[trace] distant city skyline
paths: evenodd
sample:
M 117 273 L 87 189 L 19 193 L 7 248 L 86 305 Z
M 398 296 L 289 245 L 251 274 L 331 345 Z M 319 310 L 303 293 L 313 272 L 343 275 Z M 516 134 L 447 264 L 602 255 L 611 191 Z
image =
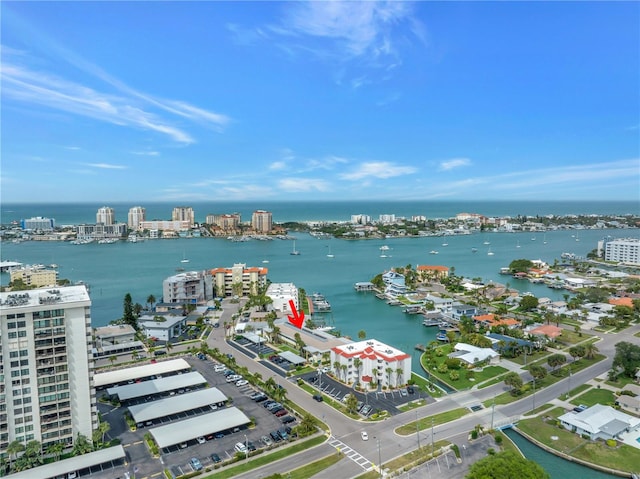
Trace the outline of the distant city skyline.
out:
M 640 3 L 630 2 L 4 2 L 0 6 L 2 34 L 1 79 L 2 128 L 0 185 L 3 203 L 38 202 L 154 202 L 344 200 L 638 200 L 640 188 Z

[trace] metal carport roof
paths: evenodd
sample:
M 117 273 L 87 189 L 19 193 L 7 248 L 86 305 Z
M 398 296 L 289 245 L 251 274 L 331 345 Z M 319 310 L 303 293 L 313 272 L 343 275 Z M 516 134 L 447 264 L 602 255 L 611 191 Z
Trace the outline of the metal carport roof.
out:
M 147 421 L 168 416 L 182 412 L 226 401 L 227 397 L 217 388 L 209 388 L 192 392 L 182 395 L 178 395 L 168 398 L 132 406 L 128 408 L 132 417 L 136 423 L 143 423 Z
M 188 373 L 175 375 L 158 379 L 145 381 L 128 385 L 118 386 L 106 389 L 110 396 L 117 395 L 120 401 L 161 393 L 206 383 L 206 379 L 198 372 L 192 372 Z
M 285 351 L 278 354 L 281 357 L 294 364 L 295 365 L 302 364 L 306 362 L 306 359 L 300 356 L 289 351 Z
M 60 477 L 72 472 L 81 470 L 92 466 L 120 460 L 125 458 L 125 452 L 122 445 L 119 445 L 62 460 L 23 471 L 11 474 L 11 479 L 32 479 L 36 477 L 42 479 L 46 479 Z
M 149 431 L 160 448 L 165 448 L 177 444 L 191 440 L 195 438 L 241 426 L 250 423 L 250 419 L 241 411 L 235 406 L 203 415 L 198 416 L 166 425 L 150 429 Z
M 186 370 L 190 370 L 192 368 L 186 360 L 181 358 L 177 359 L 148 364 L 140 366 L 99 373 L 94 375 L 94 387 L 100 387 L 120 383 L 125 381 L 148 377 L 153 375 L 164 374 Z

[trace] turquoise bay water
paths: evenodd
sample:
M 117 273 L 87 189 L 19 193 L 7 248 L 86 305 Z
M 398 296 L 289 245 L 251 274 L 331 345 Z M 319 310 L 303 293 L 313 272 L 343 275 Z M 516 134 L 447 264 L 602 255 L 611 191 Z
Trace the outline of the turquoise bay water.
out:
M 571 479 L 575 478 L 586 479 L 611 479 L 619 476 L 608 474 L 574 463 L 565 460 L 549 453 L 528 441 L 517 433 L 509 429 L 503 431 L 518 447 L 527 459 L 533 460 L 545 469 L 550 475 L 552 479 Z
M 506 283 L 522 291 L 530 291 L 537 296 L 561 299 L 565 292 L 499 275 L 499 269 L 517 258 L 541 259 L 551 263 L 564 251 L 583 255 L 597 246 L 596 242 L 607 234 L 639 235 L 637 230 L 615 231 L 580 231 L 580 242 L 576 242 L 568 230 L 546 233 L 547 244 L 543 244 L 543 236 L 520 233 L 489 233 L 447 237 L 448 246 L 442 247 L 443 238 L 409 238 L 351 241 L 333 239 L 319 240 L 303 233 L 297 233 L 296 247 L 302 254 L 298 256 L 290 255 L 293 242 L 284 240 L 236 242 L 220 239 L 203 238 L 148 241 L 134 244 L 128 243 L 75 245 L 57 242 L 2 243 L 2 259 L 34 264 L 59 264 L 60 278 L 85 282 L 91 289 L 93 326 L 101 326 L 121 316 L 123 297 L 129 291 L 135 301 L 144 304 L 149 293 L 161 298 L 163 279 L 175 273 L 177 267 L 186 266 L 191 270 L 202 270 L 217 267 L 228 267 L 236 263 L 268 267 L 268 278 L 274 282 L 292 282 L 309 293 L 322 292 L 334 308 L 329 321 L 344 334 L 356 337 L 359 330 L 364 329 L 367 335 L 410 352 L 416 344 L 430 342 L 436 334 L 435 328 L 423 328 L 419 316 L 403 314 L 400 307 L 391 307 L 370 293 L 358 293 L 353 289 L 354 282 L 370 280 L 377 274 L 396 266 L 434 264 L 455 267 L 456 274 L 490 281 Z M 387 258 L 381 258 L 379 249 L 383 244 L 390 247 Z M 187 265 L 179 263 L 184 255 L 191 260 Z M 2 284 L 8 284 L 8 274 L 2 274 Z M 487 256 L 489 246 L 496 255 Z M 428 254 L 432 250 L 439 250 L 439 255 Z M 329 245 L 334 258 L 328 258 Z M 470 251 L 472 247 L 479 248 L 475 254 Z M 490 241 L 490 246 L 482 245 L 485 240 Z

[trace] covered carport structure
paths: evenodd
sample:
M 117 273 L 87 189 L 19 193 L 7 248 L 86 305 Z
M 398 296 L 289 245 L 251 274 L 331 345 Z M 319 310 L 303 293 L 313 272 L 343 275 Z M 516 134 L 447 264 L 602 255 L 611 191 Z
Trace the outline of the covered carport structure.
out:
M 278 354 L 278 356 L 279 356 L 295 365 L 296 366 L 306 363 L 306 359 L 300 356 L 289 351 L 285 351 Z
M 187 361 L 181 358 L 165 361 L 133 367 L 115 370 L 102 373 L 98 373 L 94 375 L 94 386 L 98 389 L 124 383 L 131 380 L 144 379 L 159 375 L 190 371 L 191 367 Z
M 125 452 L 122 445 L 115 446 L 61 460 L 37 467 L 11 474 L 11 478 L 20 479 L 56 479 L 62 477 L 68 477 L 69 473 L 74 473 L 82 477 L 105 470 L 124 465 L 125 461 Z
M 134 421 L 138 424 L 143 424 L 147 422 L 172 416 L 185 412 L 207 407 L 214 406 L 218 407 L 224 405 L 228 398 L 217 388 L 208 388 L 151 402 L 142 404 L 129 406 L 129 411 Z
M 198 437 L 216 433 L 248 425 L 251 421 L 243 412 L 236 407 L 232 407 L 210 413 L 150 429 L 149 431 L 160 449 L 168 448 L 172 446 L 190 441 Z
M 109 396 L 117 396 L 121 402 L 132 400 L 141 397 L 151 396 L 181 389 L 198 386 L 206 383 L 206 379 L 198 372 L 192 372 L 184 374 L 180 374 L 153 380 L 143 381 L 143 382 L 113 387 L 107 389 Z

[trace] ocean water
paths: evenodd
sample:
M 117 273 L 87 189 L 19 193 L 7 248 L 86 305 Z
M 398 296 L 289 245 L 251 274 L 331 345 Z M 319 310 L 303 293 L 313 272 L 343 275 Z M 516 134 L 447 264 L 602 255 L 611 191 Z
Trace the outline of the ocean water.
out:
M 187 204 L 193 207 L 197 221 L 204 222 L 207 214 L 231 213 L 236 212 L 241 213 L 243 221 L 250 221 L 252 211 L 259 209 L 271 211 L 275 222 L 324 220 L 331 221 L 348 221 L 352 214 L 365 214 L 377 219 L 380 214 L 394 214 L 398 216 L 410 217 L 414 215 L 423 215 L 429 218 L 448 218 L 462 212 L 478 213 L 487 216 L 514 216 L 521 215 L 532 216 L 580 214 L 639 214 L 640 205 L 639 201 L 582 201 L 578 202 L 562 201 L 416 201 L 394 202 L 374 201 L 302 201 L 280 202 L 267 201 L 263 202 L 191 202 Z M 94 223 L 97 209 L 105 204 L 94 203 L 66 204 L 47 203 L 19 204 L 3 203 L 0 208 L 0 222 L 5 223 L 35 216 L 54 218 L 57 225 L 90 223 Z M 114 208 L 117 221 L 126 222 L 129 208 L 133 206 L 144 206 L 147 211 L 147 219 L 170 219 L 172 210 L 178 204 L 172 203 L 149 203 L 143 202 L 111 203 L 105 205 Z
M 161 299 L 163 279 L 176 273 L 178 267 L 197 270 L 231 266 L 235 263 L 268 267 L 268 278 L 274 282 L 292 282 L 309 293 L 318 292 L 324 294 L 332 305 L 332 313 L 326 316 L 327 323 L 334 326 L 346 335 L 357 337 L 358 331 L 365 330 L 367 335 L 409 352 L 419 343 L 423 344 L 433 340 L 437 331 L 422 326 L 420 316 L 403 314 L 400 307 L 391 307 L 370 293 L 357 293 L 353 283 L 371 280 L 376 275 L 397 266 L 432 264 L 454 267 L 456 274 L 489 282 L 509 283 L 511 287 L 555 300 L 561 299 L 566 292 L 500 275 L 498 270 L 518 258 L 541 259 L 552 264 L 564 251 L 586 256 L 603 236 L 639 236 L 639 230 L 585 230 L 580 232 L 580 241 L 576 242 L 569 231 L 547 232 L 543 244 L 543 235 L 524 233 L 485 233 L 447 237 L 448 246 L 442 246 L 443 238 L 432 237 L 373 240 L 320 240 L 304 233 L 297 233 L 296 248 L 302 253 L 298 256 L 291 255 L 293 243 L 285 240 L 234 242 L 223 239 L 204 238 L 159 240 L 131 243 L 73 245 L 65 242 L 44 242 L 2 243 L 1 258 L 29 264 L 59 264 L 59 276 L 73 282 L 82 281 L 90 286 L 93 326 L 101 326 L 122 316 L 123 296 L 130 292 L 134 301 L 144 304 L 149 294 Z M 381 245 L 389 246 L 386 259 L 379 256 Z M 4 286 L 10 281 L 7 274 L 2 274 L 0 281 Z M 191 261 L 187 265 L 180 262 L 185 256 Z M 419 370 L 416 353 L 414 370 Z M 428 254 L 432 250 L 439 250 L 439 255 Z M 486 255 L 490 247 L 494 256 Z M 334 257 L 326 257 L 330 249 Z

